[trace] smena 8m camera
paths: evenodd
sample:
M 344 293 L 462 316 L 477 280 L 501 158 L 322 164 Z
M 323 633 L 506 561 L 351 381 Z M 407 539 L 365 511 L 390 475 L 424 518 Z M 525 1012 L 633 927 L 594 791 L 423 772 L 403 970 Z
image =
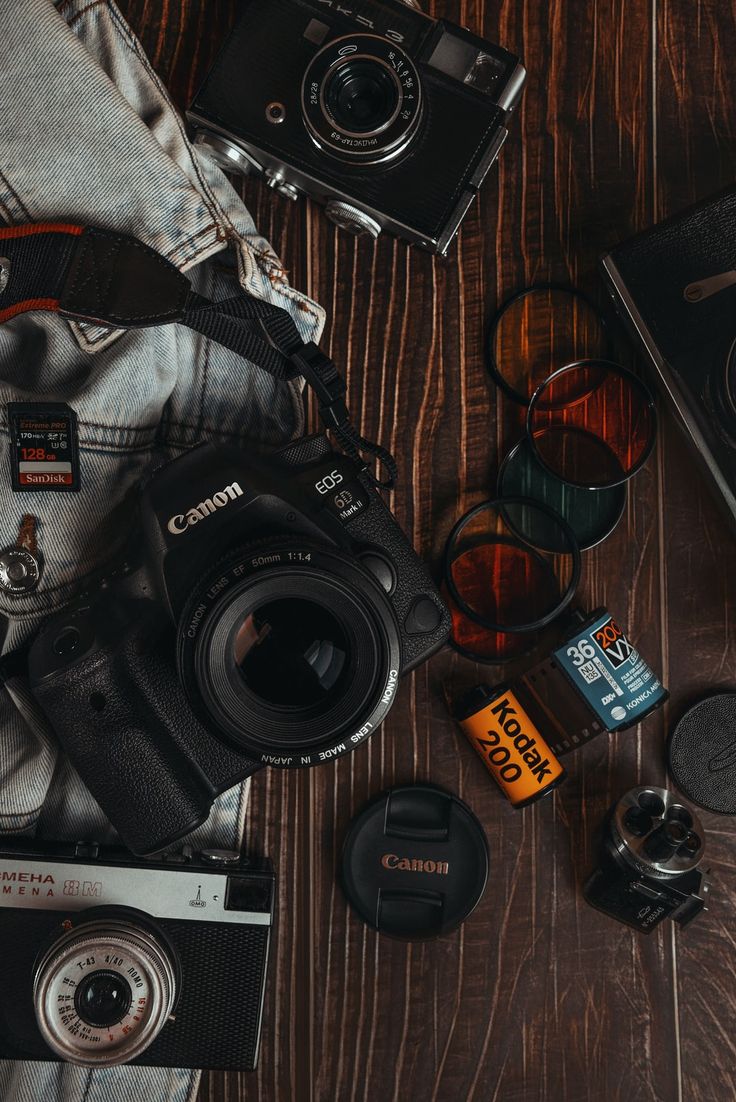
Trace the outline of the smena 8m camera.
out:
M 186 849 L 163 862 L 135 862 L 124 850 L 101 850 L 95 844 L 62 845 L 4 839 L 0 841 L 0 935 L 4 949 L 3 998 L 0 1007 L 0 1058 L 60 1061 L 96 1068 L 126 1063 L 165 1067 L 252 1069 L 257 1063 L 273 910 L 274 876 L 270 861 L 250 861 L 234 851 L 206 850 L 194 855 Z
M 356 748 L 377 729 L 393 703 L 400 675 L 426 659 L 447 640 L 450 618 L 427 572 L 361 466 L 332 448 L 324 434 L 299 439 L 267 457 L 201 444 L 154 473 L 140 497 L 140 522 L 130 560 L 91 593 L 45 623 L 27 657 L 31 689 L 80 775 L 128 847 L 137 854 L 158 853 L 205 821 L 215 797 L 263 765 L 298 767 L 329 761 Z
M 507 136 L 507 118 L 519 100 L 526 74 L 517 56 L 450 23 L 430 18 L 401 0 L 338 2 L 334 0 L 246 0 L 239 19 L 187 113 L 198 143 L 204 143 L 225 170 L 262 173 L 269 186 L 294 199 L 302 192 L 326 204 L 328 218 L 347 231 L 376 237 L 382 229 L 443 256 Z

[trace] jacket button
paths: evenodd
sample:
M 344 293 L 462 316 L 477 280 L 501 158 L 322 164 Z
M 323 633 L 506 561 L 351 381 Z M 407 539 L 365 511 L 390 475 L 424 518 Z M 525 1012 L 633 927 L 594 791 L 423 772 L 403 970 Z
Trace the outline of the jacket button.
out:
M 18 594 L 29 592 L 37 586 L 40 578 L 40 566 L 38 558 L 25 548 L 14 546 L 0 551 L 0 587 L 9 593 Z

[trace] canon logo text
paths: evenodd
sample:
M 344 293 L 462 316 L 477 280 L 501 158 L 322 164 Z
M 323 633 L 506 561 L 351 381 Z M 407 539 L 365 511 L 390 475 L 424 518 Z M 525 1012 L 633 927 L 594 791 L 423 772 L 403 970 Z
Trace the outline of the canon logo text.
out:
M 237 482 L 233 482 L 222 490 L 217 492 L 191 508 L 184 514 L 177 514 L 171 517 L 167 524 L 168 531 L 175 535 L 182 534 L 195 525 L 227 505 L 238 497 L 243 496 L 243 490 Z
M 445 861 L 437 861 L 430 859 L 400 857 L 394 854 L 384 854 L 381 859 L 381 863 L 385 869 L 396 869 L 404 871 L 432 873 L 443 875 L 447 875 L 449 871 L 449 863 Z

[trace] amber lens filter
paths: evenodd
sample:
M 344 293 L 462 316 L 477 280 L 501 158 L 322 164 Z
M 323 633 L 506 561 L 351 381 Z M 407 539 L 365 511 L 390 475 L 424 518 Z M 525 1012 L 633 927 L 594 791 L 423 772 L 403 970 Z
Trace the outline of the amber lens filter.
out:
M 524 657 L 533 651 L 537 644 L 539 637 L 538 633 L 507 633 L 491 631 L 483 627 L 466 616 L 462 612 L 452 600 L 446 582 L 442 581 L 440 592 L 450 611 L 452 622 L 450 644 L 453 649 L 465 657 L 477 662 L 489 664 L 501 664 Z
M 453 604 L 468 620 L 492 633 L 530 633 L 538 631 L 558 616 L 573 598 L 580 577 L 580 552 L 573 531 L 563 518 L 546 506 L 523 497 L 508 497 L 482 503 L 470 510 L 454 526 L 445 548 L 444 579 Z M 546 531 L 546 543 L 565 550 L 552 552 L 547 547 L 535 545 L 513 522 L 515 511 L 523 509 L 532 531 Z
M 606 360 L 584 360 L 564 366 L 554 373 L 537 388 L 528 407 L 526 425 L 528 438 L 537 459 L 552 474 L 571 485 L 589 489 L 602 489 L 626 482 L 644 465 L 652 450 L 656 437 L 656 414 L 653 396 L 644 383 L 628 369 Z
M 541 283 L 525 289 L 514 295 L 501 306 L 491 322 L 487 344 L 487 364 L 489 372 L 496 383 L 514 401 L 527 406 L 535 389 L 560 367 L 581 359 L 609 358 L 611 354 L 610 342 L 603 318 L 593 303 L 576 288 Z M 569 379 L 571 384 L 580 385 L 581 379 Z

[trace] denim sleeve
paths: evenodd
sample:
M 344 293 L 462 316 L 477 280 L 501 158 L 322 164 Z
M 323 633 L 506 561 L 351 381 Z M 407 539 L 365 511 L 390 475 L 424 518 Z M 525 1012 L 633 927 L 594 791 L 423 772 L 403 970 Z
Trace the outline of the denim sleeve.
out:
M 0 549 L 15 544 L 25 514 L 32 514 L 44 567 L 38 588 L 22 596 L 0 592 L 0 621 L 7 624 L 3 652 L 24 644 L 49 612 L 62 607 L 101 563 L 114 560 L 127 531 L 136 486 L 152 464 L 174 456 L 205 438 L 235 444 L 279 444 L 304 431 L 300 389 L 279 383 L 256 366 L 181 326 L 124 332 L 67 322 L 50 314 L 26 314 L 0 328 Z M 10 224 L 38 221 L 61 221 L 97 225 L 135 235 L 187 272 L 198 292 L 222 298 L 240 287 L 290 310 L 304 340 L 319 340 L 324 320 L 322 308 L 290 287 L 280 262 L 221 171 L 187 140 L 182 122 L 137 41 L 110 0 L 2 0 L 0 20 L 0 220 Z M 111 838 L 111 828 L 69 764 L 30 695 L 23 675 L 0 687 L 0 832 L 60 839 Z M 134 1097 L 153 1102 L 182 1102 L 197 1095 L 198 1073 L 185 1070 L 126 1068 L 90 1071 L 65 1065 L 0 1061 L 0 1097 L 5 1102 L 127 1102 Z M 9 481 L 7 401 L 65 401 L 78 416 L 82 483 L 79 493 L 12 493 Z M 207 823 L 193 837 L 193 843 L 230 846 L 240 844 L 248 782 L 220 796 Z

